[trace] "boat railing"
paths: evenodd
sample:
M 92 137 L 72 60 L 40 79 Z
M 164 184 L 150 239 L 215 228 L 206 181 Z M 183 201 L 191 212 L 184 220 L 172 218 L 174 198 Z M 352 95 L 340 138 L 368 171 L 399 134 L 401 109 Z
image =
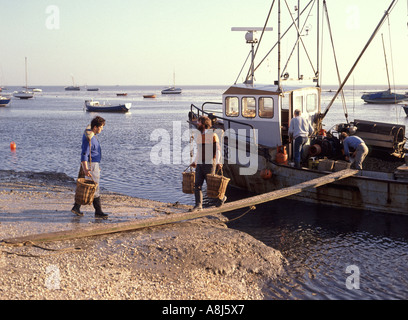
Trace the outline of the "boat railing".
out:
M 220 116 L 215 116 L 214 113 L 223 113 L 218 111 L 205 111 L 204 108 L 207 104 L 222 105 L 222 103 L 216 102 L 206 102 L 202 104 L 201 108 L 191 104 L 190 108 L 189 119 L 190 121 L 194 121 L 194 117 L 197 117 L 197 119 L 201 116 L 208 116 L 212 120 L 217 119 L 222 120 L 224 124 L 224 130 L 231 129 L 231 123 L 233 123 L 247 127 L 253 132 L 253 136 L 247 135 L 244 137 L 247 142 L 251 142 L 251 141 L 251 137 L 253 139 L 252 143 L 258 146 L 257 139 L 256 130 L 253 125 L 243 122 L 232 119 L 230 119 Z M 238 133 L 236 133 L 236 140 L 240 139 Z

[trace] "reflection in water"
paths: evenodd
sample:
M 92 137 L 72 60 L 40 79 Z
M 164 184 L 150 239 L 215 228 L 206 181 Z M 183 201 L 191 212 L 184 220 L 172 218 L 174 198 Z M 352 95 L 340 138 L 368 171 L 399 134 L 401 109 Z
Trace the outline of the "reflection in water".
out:
M 408 262 L 408 217 L 358 211 L 307 204 L 295 201 L 279 200 L 271 203 L 258 206 L 256 212 L 241 219 L 230 223 L 230 227 L 245 231 L 266 244 L 280 251 L 288 261 L 284 276 L 269 283 L 265 289 L 265 294 L 268 299 L 406 299 L 408 295 L 408 281 L 406 277 L 406 266 Z M 360 289 L 348 289 L 346 281 L 354 283 L 357 278 Z

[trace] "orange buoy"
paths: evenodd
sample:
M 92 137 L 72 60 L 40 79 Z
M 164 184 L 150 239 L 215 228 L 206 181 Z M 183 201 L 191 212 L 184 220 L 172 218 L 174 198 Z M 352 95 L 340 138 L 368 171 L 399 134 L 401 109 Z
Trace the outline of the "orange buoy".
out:
M 269 169 L 264 169 L 262 170 L 261 170 L 260 174 L 262 179 L 267 180 L 271 178 L 272 178 L 272 171 Z
M 16 150 L 16 146 L 15 142 L 11 142 L 10 144 L 10 148 L 13 152 L 14 151 Z
M 285 164 L 285 166 L 288 162 L 288 157 L 287 153 L 286 148 L 285 146 L 280 146 L 277 148 L 276 161 L 279 164 Z

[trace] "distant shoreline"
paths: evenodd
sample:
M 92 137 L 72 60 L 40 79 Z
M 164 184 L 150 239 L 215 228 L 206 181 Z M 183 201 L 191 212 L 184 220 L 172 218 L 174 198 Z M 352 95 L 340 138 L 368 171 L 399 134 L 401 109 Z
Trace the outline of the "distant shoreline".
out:
M 86 91 L 86 88 L 94 88 L 96 87 L 102 89 L 121 89 L 126 88 L 131 89 L 151 89 L 153 88 L 160 89 L 170 86 L 169 85 L 162 85 L 83 85 L 79 85 L 82 91 Z M 388 86 L 385 84 L 371 85 L 356 85 L 348 84 L 343 87 L 347 90 L 353 89 L 384 90 L 388 89 Z M 183 85 L 181 84 L 177 86 L 188 89 L 210 88 L 215 89 L 217 88 L 222 89 L 226 89 L 233 84 L 221 85 Z M 31 85 L 30 88 L 52 88 L 64 90 L 67 85 Z M 21 85 L 2 85 L 3 90 L 9 91 L 13 91 L 25 86 Z M 400 85 L 391 86 L 391 90 L 408 90 L 408 84 L 398 84 Z M 323 90 L 330 89 L 334 90 L 338 88 L 338 85 L 329 84 L 327 85 L 323 85 L 321 86 Z M 259 83 L 259 85 L 264 85 L 264 83 Z

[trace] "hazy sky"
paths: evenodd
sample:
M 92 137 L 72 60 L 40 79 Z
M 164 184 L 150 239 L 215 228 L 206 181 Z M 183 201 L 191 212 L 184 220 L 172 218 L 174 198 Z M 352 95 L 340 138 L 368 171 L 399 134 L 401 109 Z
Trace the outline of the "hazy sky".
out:
M 28 76 L 29 86 L 49 85 L 72 85 L 71 75 L 79 85 L 172 85 L 175 70 L 177 85 L 229 85 L 235 81 L 248 53 L 250 48 L 244 41 L 245 32 L 231 32 L 231 27 L 263 27 L 272 0 L 169 0 L 0 0 L 0 10 L 1 14 L 0 85 L 24 85 L 24 58 L 28 57 Z M 327 0 L 329 12 L 341 74 L 344 78 L 392 0 L 365 0 L 351 1 Z M 382 29 L 386 43 L 389 66 L 392 78 L 398 84 L 408 84 L 407 71 L 408 15 L 407 0 L 400 0 L 390 17 L 390 28 L 387 22 Z M 367 53 L 352 79 L 357 84 L 387 84 L 385 64 L 380 33 Z M 277 77 L 275 56 L 271 55 L 256 80 L 271 84 Z M 268 26 L 274 27 L 275 31 L 265 36 L 263 53 L 270 49 L 276 40 L 276 9 Z M 335 70 L 323 67 L 323 81 L 336 82 Z M 317 30 L 316 16 L 313 12 L 309 34 L 305 39 L 305 46 Z M 325 40 L 324 63 L 332 62 L 329 41 Z M 282 43 L 282 53 L 287 56 L 293 45 L 285 39 Z M 287 0 L 292 11 L 297 1 Z M 302 66 L 302 74 L 310 70 L 307 64 Z M 291 22 L 287 16 L 282 20 L 286 26 Z M 282 2 L 282 12 L 287 12 L 284 0 Z M 315 44 L 308 44 L 311 51 L 315 49 Z

